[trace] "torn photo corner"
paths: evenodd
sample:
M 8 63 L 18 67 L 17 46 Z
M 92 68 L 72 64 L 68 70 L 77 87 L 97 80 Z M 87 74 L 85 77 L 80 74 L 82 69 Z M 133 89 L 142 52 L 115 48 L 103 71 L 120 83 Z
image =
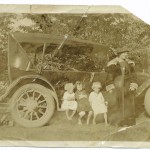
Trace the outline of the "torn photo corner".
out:
M 133 148 L 150 148 L 150 127 L 150 63 L 150 26 L 130 12 L 121 6 L 110 5 L 88 6 L 77 6 L 35 5 L 0 5 L 0 106 L 0 146 L 22 146 L 45 147 L 110 147 Z

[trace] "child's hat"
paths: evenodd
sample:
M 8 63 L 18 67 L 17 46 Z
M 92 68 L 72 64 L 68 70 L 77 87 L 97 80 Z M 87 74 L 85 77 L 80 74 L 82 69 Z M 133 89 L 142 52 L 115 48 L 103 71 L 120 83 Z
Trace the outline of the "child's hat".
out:
M 65 90 L 74 89 L 74 87 L 73 83 L 66 83 L 64 88 Z
M 100 82 L 93 82 L 92 89 L 97 88 L 101 88 L 102 86 Z
M 123 53 L 129 52 L 129 50 L 123 48 L 121 49 L 117 49 L 117 54 L 119 55 Z

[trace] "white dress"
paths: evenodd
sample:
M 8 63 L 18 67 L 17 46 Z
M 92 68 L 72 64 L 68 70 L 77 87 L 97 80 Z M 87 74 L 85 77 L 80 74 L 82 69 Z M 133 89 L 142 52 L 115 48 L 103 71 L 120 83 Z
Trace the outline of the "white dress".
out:
M 91 92 L 89 96 L 89 100 L 92 108 L 95 115 L 100 113 L 104 113 L 107 112 L 107 107 L 104 102 L 104 98 L 101 92 L 97 93 L 93 92 Z
M 66 91 L 63 96 L 63 102 L 61 108 L 65 110 L 69 109 L 72 110 L 76 110 L 77 108 L 77 102 L 75 100 L 75 93 L 71 93 L 70 95 L 70 93 Z

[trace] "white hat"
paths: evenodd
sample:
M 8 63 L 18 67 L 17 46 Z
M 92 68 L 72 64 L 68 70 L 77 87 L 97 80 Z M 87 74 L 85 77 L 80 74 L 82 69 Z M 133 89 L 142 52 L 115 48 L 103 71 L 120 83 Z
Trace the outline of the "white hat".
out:
M 92 89 L 97 88 L 101 88 L 102 86 L 100 82 L 93 82 Z
M 74 89 L 74 87 L 73 83 L 66 83 L 64 88 L 65 90 Z

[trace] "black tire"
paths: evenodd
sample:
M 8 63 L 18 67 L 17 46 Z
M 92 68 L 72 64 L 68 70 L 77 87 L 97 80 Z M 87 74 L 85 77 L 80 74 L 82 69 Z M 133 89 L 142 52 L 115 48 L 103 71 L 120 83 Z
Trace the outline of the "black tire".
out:
M 145 109 L 149 116 L 150 114 L 150 87 L 146 92 L 144 102 Z
M 10 104 L 11 113 L 13 120 L 20 125 L 24 127 L 40 127 L 44 125 L 49 121 L 53 114 L 55 109 L 55 104 L 54 99 L 47 88 L 41 85 L 32 83 L 30 84 L 28 84 L 24 85 L 17 90 L 14 94 L 11 99 L 11 106 Z

